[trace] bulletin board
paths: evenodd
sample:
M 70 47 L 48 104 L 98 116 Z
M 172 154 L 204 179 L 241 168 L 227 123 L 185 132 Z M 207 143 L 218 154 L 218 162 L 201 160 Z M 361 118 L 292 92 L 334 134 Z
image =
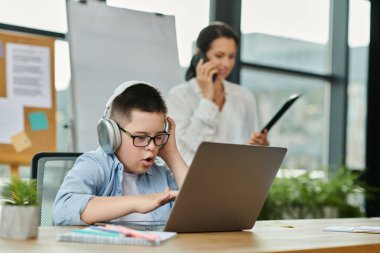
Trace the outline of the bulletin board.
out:
M 54 38 L 0 30 L 0 163 L 10 164 L 13 174 L 17 172 L 19 165 L 26 165 L 30 164 L 33 155 L 39 152 L 56 150 L 56 122 L 55 117 L 56 105 L 54 75 Z

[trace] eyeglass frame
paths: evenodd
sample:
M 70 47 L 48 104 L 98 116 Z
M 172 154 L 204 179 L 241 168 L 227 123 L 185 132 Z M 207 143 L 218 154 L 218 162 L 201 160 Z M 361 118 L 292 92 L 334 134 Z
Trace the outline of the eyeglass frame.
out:
M 117 123 L 116 123 L 119 129 L 120 130 L 126 134 L 131 138 L 132 138 L 132 144 L 136 147 L 147 147 L 151 142 L 153 140 L 154 145 L 160 148 L 161 148 L 168 142 L 170 135 L 171 134 L 165 131 L 162 133 L 156 135 L 152 137 L 148 135 L 133 135 L 129 132 L 123 128 Z M 148 137 L 150 138 L 148 142 L 145 146 L 136 146 L 135 143 L 135 138 L 137 138 L 138 137 Z M 155 139 L 156 137 L 166 135 L 167 137 L 167 138 L 166 142 L 161 145 L 157 145 Z

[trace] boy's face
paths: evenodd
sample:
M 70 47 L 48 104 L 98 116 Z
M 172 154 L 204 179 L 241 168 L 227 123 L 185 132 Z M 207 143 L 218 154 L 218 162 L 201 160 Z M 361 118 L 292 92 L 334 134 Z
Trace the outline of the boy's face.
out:
M 144 174 L 153 164 L 160 147 L 155 145 L 153 140 L 145 147 L 137 147 L 133 145 L 133 138 L 121 131 L 121 145 L 115 153 L 118 158 L 124 166 L 124 171 L 128 173 L 137 174 Z M 130 119 L 128 123 L 122 127 L 132 135 L 135 136 L 149 136 L 153 137 L 164 132 L 164 123 L 165 115 L 162 113 L 157 113 L 145 112 L 137 110 L 133 110 L 130 115 Z

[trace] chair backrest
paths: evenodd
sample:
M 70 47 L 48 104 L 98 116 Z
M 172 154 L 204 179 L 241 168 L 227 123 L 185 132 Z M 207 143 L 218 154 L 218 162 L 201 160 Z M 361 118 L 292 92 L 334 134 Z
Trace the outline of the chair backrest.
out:
M 32 160 L 31 178 L 37 180 L 37 199 L 40 206 L 40 226 L 53 226 L 53 205 L 55 197 L 67 173 L 73 166 L 77 157 L 82 153 L 70 153 L 48 152 L 35 154 Z

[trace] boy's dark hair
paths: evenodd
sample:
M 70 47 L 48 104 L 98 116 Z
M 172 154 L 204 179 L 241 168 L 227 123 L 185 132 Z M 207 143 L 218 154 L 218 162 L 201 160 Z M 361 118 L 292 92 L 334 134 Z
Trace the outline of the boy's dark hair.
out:
M 239 38 L 237 34 L 230 26 L 225 23 L 218 21 L 216 21 L 211 23 L 206 27 L 201 30 L 198 36 L 196 43 L 197 48 L 205 55 L 210 48 L 213 41 L 219 38 L 223 38 L 234 39 L 237 48 L 239 45 Z M 185 80 L 187 81 L 196 76 L 196 66 L 194 65 L 195 61 L 193 59 L 195 56 L 195 54 L 191 60 L 190 65 L 186 72 L 185 76 Z
M 166 104 L 159 91 L 155 88 L 149 85 L 139 83 L 141 84 L 135 84 L 127 88 L 119 95 L 115 98 L 112 104 L 110 115 L 110 119 L 112 119 L 118 123 L 124 125 L 130 118 L 131 113 L 133 110 L 137 110 L 145 112 L 160 113 L 167 114 L 167 108 Z

